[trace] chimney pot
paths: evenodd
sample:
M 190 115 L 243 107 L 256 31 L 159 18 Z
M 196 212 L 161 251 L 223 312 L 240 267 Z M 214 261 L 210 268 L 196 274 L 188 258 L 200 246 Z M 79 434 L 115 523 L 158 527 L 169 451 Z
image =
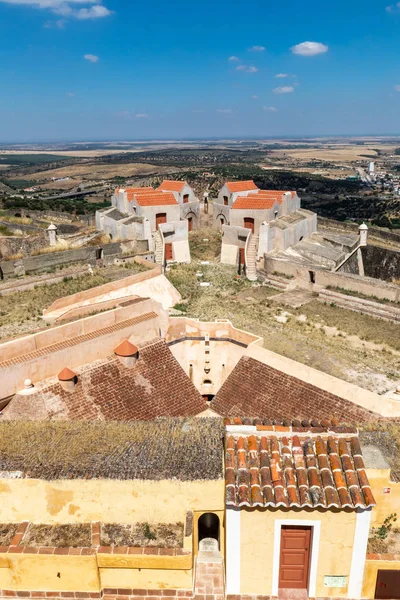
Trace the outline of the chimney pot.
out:
M 70 392 L 74 391 L 75 386 L 77 381 L 77 375 L 73 371 L 66 367 L 58 375 L 58 379 L 62 388 L 66 391 Z
M 139 355 L 138 348 L 128 340 L 125 340 L 115 348 L 114 352 L 119 359 L 122 365 L 128 368 L 133 367 L 137 361 Z

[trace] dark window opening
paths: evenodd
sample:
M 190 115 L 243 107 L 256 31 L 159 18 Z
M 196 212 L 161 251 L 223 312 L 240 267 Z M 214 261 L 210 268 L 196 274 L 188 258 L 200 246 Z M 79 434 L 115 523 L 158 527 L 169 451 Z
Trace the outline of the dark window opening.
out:
M 315 284 L 315 272 L 313 271 L 309 271 L 310 282 L 313 284 Z
M 203 394 L 202 396 L 205 401 L 206 399 L 206 402 L 211 402 L 213 400 L 214 396 L 214 394 Z
M 212 381 L 210 379 L 206 379 L 203 381 L 203 385 L 212 385 Z
M 212 513 L 205 513 L 201 515 L 198 521 L 198 538 L 199 544 L 201 540 L 207 538 L 211 538 L 215 539 L 220 543 L 220 523 L 219 518 L 216 514 Z
M 228 197 L 226 196 L 223 197 L 224 201 L 224 205 L 227 206 L 228 206 Z
M 109 237 L 111 241 L 113 238 L 112 234 L 110 232 Z
M 189 194 L 185 194 L 183 197 L 183 201 L 184 203 L 188 203 L 189 201 Z
M 103 258 L 103 250 L 101 247 L 100 249 L 96 249 L 96 260 L 99 260 Z
M 4 279 L 4 275 L 2 270 L 0 266 L 0 280 L 3 280 Z
M 304 236 L 300 236 L 299 241 L 302 241 L 304 238 Z
M 277 209 L 274 213 L 275 218 L 279 217 L 278 216 L 278 212 Z

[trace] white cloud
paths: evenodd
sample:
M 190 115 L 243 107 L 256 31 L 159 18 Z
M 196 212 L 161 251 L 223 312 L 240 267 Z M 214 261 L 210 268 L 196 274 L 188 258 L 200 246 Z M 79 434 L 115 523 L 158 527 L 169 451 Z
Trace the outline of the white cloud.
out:
M 234 56 L 231 56 L 227 59 L 230 61 L 239 61 L 239 58 L 238 57 L 233 55 Z
M 278 112 L 278 109 L 275 107 L 271 106 L 267 107 L 269 106 L 264 106 L 263 109 L 264 111 L 269 112 Z
M 216 109 L 216 112 L 222 114 L 232 114 L 232 109 Z
M 400 2 L 395 3 L 397 4 L 391 5 L 386 7 L 386 11 L 390 13 L 395 13 L 400 11 Z
M 296 45 L 291 48 L 292 52 L 297 55 L 308 56 L 312 56 L 327 52 L 329 47 L 319 42 L 313 42 L 307 41 Z
M 93 63 L 97 63 L 99 61 L 99 57 L 95 55 L 91 54 L 85 54 L 84 57 L 84 59 L 88 61 Z
M 396 85 L 395 87 L 394 85 L 394 89 L 398 92 L 400 92 L 400 85 Z
M 93 19 L 105 17 L 111 15 L 112 11 L 101 5 L 96 5 L 89 8 L 85 8 L 79 9 L 76 13 L 76 18 L 81 19 Z
M 278 87 L 272 90 L 276 94 L 283 94 L 290 93 L 294 92 L 295 88 L 292 86 L 281 86 L 283 87 Z
M 255 66 L 249 65 L 251 66 L 245 65 L 239 65 L 239 66 L 235 68 L 237 69 L 235 70 L 244 72 L 253 73 L 258 72 L 258 70 Z
M 101 0 L 0 0 L 0 2 L 21 6 L 26 6 L 38 9 L 48 10 L 53 13 L 67 18 L 86 19 L 95 19 L 105 17 L 111 15 L 112 11 L 101 5 Z M 54 25 L 49 22 L 45 24 L 46 29 L 55 26 L 60 27 L 57 23 Z
M 256 45 L 249 48 L 249 51 L 256 52 L 261 52 L 265 51 L 265 47 L 264 46 Z
M 290 76 L 286 73 L 280 73 L 274 76 L 277 78 L 286 78 Z
M 69 97 L 74 97 L 75 95 L 75 93 L 71 92 L 67 92 L 66 96 L 67 95 Z
M 135 114 L 135 116 L 137 119 L 145 119 L 149 117 L 150 116 L 146 113 L 139 113 Z
M 254 100 L 256 100 L 260 97 L 257 95 L 253 95 L 250 97 Z

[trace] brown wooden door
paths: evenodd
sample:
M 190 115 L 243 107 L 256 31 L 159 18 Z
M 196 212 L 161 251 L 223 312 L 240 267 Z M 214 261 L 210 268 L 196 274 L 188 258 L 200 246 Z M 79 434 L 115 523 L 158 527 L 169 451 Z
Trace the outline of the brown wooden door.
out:
M 307 589 L 308 585 L 310 548 L 311 538 L 311 527 L 283 526 L 281 530 L 280 564 L 279 573 L 279 588 L 302 589 Z
M 243 248 L 239 248 L 239 253 L 240 263 L 241 265 L 245 265 L 245 249 Z
M 244 227 L 250 229 L 254 235 L 254 219 L 252 218 L 244 218 Z
M 174 259 L 173 258 L 172 243 L 166 243 L 165 246 L 165 259 L 166 261 Z
M 375 594 L 375 599 L 400 599 L 400 570 L 378 570 Z
M 188 231 L 191 232 L 193 228 L 193 222 L 192 217 L 189 217 L 188 220 Z
M 166 213 L 160 213 L 156 214 L 156 229 L 158 230 L 159 225 L 167 222 L 167 218 Z

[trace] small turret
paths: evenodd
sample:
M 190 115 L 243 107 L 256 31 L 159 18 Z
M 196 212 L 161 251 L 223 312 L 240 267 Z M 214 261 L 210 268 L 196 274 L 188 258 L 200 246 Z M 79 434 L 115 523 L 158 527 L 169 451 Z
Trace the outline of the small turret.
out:
M 368 228 L 366 224 L 364 223 L 363 223 L 359 226 L 360 246 L 364 247 L 367 246 Z

